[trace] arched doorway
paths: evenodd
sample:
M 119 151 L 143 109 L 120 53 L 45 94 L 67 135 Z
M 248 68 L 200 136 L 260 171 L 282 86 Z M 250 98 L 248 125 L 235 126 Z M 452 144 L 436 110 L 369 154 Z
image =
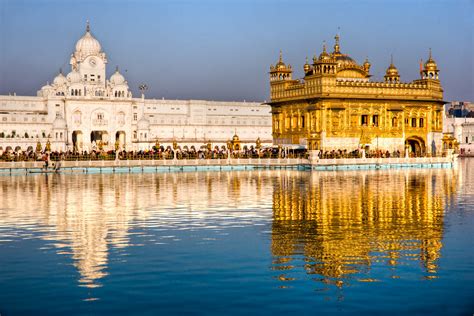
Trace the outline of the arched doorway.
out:
M 83 150 L 83 133 L 80 131 L 73 131 L 72 136 L 73 148 L 75 152 L 79 152 Z
M 100 149 L 98 150 L 102 150 L 104 146 L 108 146 L 109 144 L 109 135 L 107 131 L 92 131 L 91 134 L 91 140 L 92 148 L 95 150 Z
M 119 149 L 125 149 L 125 137 L 126 135 L 124 131 L 117 131 L 115 137 L 115 141 L 117 146 L 118 144 Z
M 411 154 L 412 152 L 415 157 L 419 157 L 424 156 L 426 151 L 425 147 L 425 143 L 423 139 L 419 137 L 414 136 L 406 139 L 405 144 L 409 149 L 409 150 Z

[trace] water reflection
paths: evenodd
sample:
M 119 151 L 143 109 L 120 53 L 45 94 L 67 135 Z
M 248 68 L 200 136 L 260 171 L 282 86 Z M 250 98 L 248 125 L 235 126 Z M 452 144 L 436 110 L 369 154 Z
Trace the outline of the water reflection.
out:
M 386 275 L 382 273 L 371 273 L 372 270 L 384 271 L 389 277 L 396 278 L 402 277 L 407 268 L 416 269 L 421 262 L 422 274 L 428 279 L 437 277 L 438 263 L 442 246 L 444 211 L 457 187 L 457 178 L 456 171 L 448 169 L 434 170 L 411 170 L 362 172 L 308 173 L 282 176 L 280 181 L 274 182 L 272 235 L 271 250 L 274 258 L 272 268 L 279 273 L 278 279 L 284 282 L 293 281 L 300 270 L 323 284 L 333 284 L 340 288 L 354 280 L 361 281 L 381 281 L 372 275 Z
M 57 249 L 57 253 L 71 256 L 80 276 L 79 282 L 82 287 L 101 287 L 99 280 L 106 276 L 111 250 L 126 255 L 127 247 L 133 245 L 131 240 L 133 236 L 149 236 L 144 241 L 151 245 L 167 243 L 177 239 L 173 235 L 155 236 L 153 230 L 158 231 L 206 229 L 223 230 L 228 227 L 236 227 L 253 224 L 259 221 L 268 221 L 271 217 L 271 186 L 265 184 L 271 176 L 269 172 L 203 172 L 199 173 L 71 175 L 0 177 L 0 195 L 2 199 L 0 210 L 0 242 L 10 242 L 16 239 L 39 238 L 49 241 L 50 248 Z
M 0 243 L 9 242 L 19 239 L 39 238 L 48 242 L 46 248 L 71 258 L 79 273 L 79 285 L 87 287 L 98 287 L 108 272 L 111 260 L 119 260 L 126 266 L 126 255 L 132 246 L 145 245 L 151 251 L 156 251 L 156 245 L 180 241 L 172 232 L 204 229 L 225 234 L 229 228 L 262 224 L 270 226 L 269 236 L 273 261 L 272 268 L 283 286 L 297 279 L 299 271 L 326 284 L 336 284 L 339 288 L 354 278 L 359 281 L 376 281 L 370 270 L 387 267 L 391 278 L 403 277 L 400 266 L 413 266 L 420 262 L 426 279 L 436 277 L 442 244 L 444 209 L 455 191 L 458 180 L 456 171 L 448 169 L 435 170 L 414 170 L 359 172 L 317 172 L 279 171 L 173 173 L 157 174 L 127 174 L 28 176 L 0 177 Z M 267 238 L 265 226 L 254 240 L 258 243 Z M 185 233 L 186 238 L 191 238 L 192 233 Z

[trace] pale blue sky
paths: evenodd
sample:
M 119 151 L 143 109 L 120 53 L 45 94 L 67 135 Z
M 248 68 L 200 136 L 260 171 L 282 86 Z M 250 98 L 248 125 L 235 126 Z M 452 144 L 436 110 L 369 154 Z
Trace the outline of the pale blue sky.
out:
M 281 48 L 285 61 L 293 65 L 296 77 L 301 77 L 305 57 L 320 53 L 324 39 L 332 50 L 334 36 L 340 26 L 341 49 L 361 64 L 367 56 L 372 64 L 373 80 L 381 80 L 393 53 L 395 65 L 399 68 L 402 81 L 411 81 L 418 78 L 420 57 L 426 60 L 430 46 L 439 68 L 446 100 L 473 100 L 473 53 L 474 1 L 470 0 L 342 1 L 275 1 L 263 0 L 241 1 L 208 0 L 192 1 L 120 1 L 0 0 L 0 94 L 12 93 L 34 95 L 41 86 L 52 80 L 60 67 L 66 72 L 70 70 L 68 62 L 76 42 L 84 34 L 86 19 L 90 20 L 92 31 L 109 57 L 109 74 L 118 66 L 123 70 L 133 92 L 138 96 L 138 86 L 142 81 L 149 85 L 149 97 L 178 99 L 243 100 L 263 101 L 269 97 L 268 69 L 277 59 Z

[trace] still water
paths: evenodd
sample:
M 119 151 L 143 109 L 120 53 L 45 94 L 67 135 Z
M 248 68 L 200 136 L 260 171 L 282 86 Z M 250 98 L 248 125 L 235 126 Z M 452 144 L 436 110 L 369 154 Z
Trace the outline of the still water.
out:
M 78 314 L 146 314 L 150 315 L 195 314 L 229 315 L 234 314 L 381 314 L 473 314 L 474 308 L 474 160 L 461 160 L 456 169 L 421 169 L 347 172 L 265 171 L 127 174 L 0 176 L 0 315 L 45 314 L 69 315 Z

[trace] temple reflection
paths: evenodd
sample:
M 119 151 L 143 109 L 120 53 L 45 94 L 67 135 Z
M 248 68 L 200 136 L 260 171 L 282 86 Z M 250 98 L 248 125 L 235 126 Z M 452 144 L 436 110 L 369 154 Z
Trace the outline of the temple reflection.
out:
M 133 229 L 151 229 L 160 227 L 168 229 L 195 229 L 218 223 L 225 225 L 229 217 L 240 218 L 241 223 L 245 221 L 250 224 L 259 218 L 271 216 L 271 185 L 262 186 L 272 175 L 268 171 L 256 172 L 210 172 L 188 173 L 65 175 L 0 177 L 0 196 L 9 197 L 3 199 L 0 211 L 0 237 L 6 233 L 2 228 L 14 227 L 16 234 L 23 229 L 33 231 L 53 247 L 57 249 L 57 253 L 71 256 L 80 276 L 79 285 L 91 288 L 101 286 L 99 280 L 106 276 L 111 251 L 126 252 L 128 247 L 137 243 L 132 241 L 132 237 L 141 234 Z M 267 209 L 267 213 L 262 213 L 259 209 Z
M 388 269 L 389 276 L 397 279 L 401 275 L 400 266 L 412 266 L 416 269 L 416 262 L 421 263 L 426 278 L 436 278 L 442 245 L 444 209 L 456 190 L 458 177 L 456 171 L 449 169 L 430 169 L 428 170 L 399 170 L 363 172 L 300 173 L 296 176 L 292 174 L 282 174 L 280 181 L 274 182 L 273 203 L 273 215 L 271 249 L 274 258 L 272 268 L 280 273 L 278 278 L 283 281 L 287 281 L 292 272 L 299 269 L 325 284 L 334 284 L 340 288 L 352 279 L 363 281 L 375 281 L 369 277 L 371 269 Z M 302 261 L 297 259 L 302 256 Z

